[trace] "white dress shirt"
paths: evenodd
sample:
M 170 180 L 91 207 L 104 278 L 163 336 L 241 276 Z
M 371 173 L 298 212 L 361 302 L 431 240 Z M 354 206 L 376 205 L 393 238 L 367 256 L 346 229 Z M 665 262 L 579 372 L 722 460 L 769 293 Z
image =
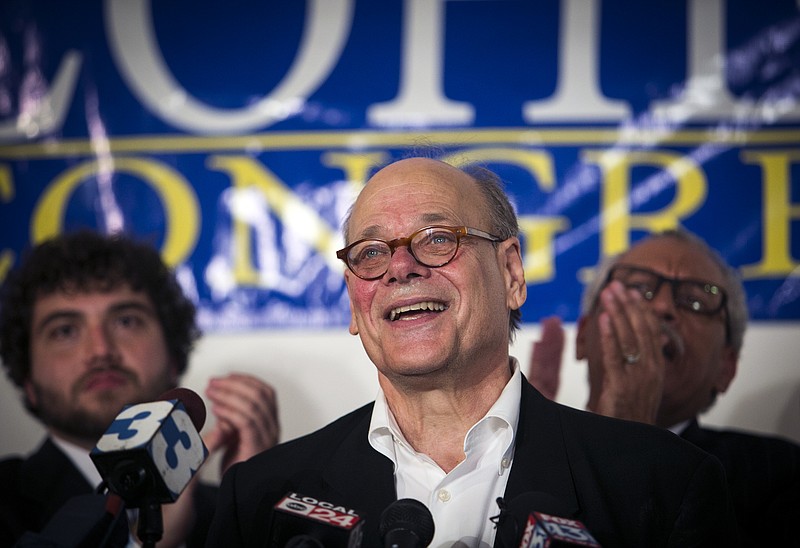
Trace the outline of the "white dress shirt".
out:
M 402 434 L 381 390 L 378 394 L 372 415 L 369 433 L 370 446 L 393 461 L 397 498 L 413 498 L 425 504 L 431 511 L 435 527 L 435 536 L 429 546 L 436 548 L 449 547 L 492 547 L 496 528 L 489 518 L 500 513 L 495 500 L 504 494 L 513 458 L 514 442 L 518 422 L 522 378 L 517 360 L 511 357 L 512 376 L 498 399 L 482 419 L 469 430 L 464 441 L 464 451 L 466 458 L 447 474 L 430 457 L 414 450 Z
M 85 478 L 90 485 L 95 489 L 101 484 L 102 478 L 90 457 L 90 453 L 85 449 L 53 435 L 49 436 L 54 444 L 60 448 Z

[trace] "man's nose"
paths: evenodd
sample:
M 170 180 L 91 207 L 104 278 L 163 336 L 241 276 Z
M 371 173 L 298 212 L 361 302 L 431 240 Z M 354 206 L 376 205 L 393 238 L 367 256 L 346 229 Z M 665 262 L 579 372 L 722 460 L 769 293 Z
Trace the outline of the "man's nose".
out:
M 670 320 L 676 318 L 676 310 L 674 288 L 669 282 L 662 282 L 655 290 L 652 298 L 649 302 L 655 312 L 660 318 Z
M 87 346 L 92 357 L 102 356 L 106 356 L 114 354 L 116 350 L 116 343 L 111 329 L 103 323 L 99 323 L 88 327 Z
M 416 277 L 425 276 L 429 273 L 430 269 L 418 262 L 412 253 L 409 246 L 404 245 L 396 247 L 390 259 L 389 266 L 386 273 L 383 278 L 386 283 L 398 282 L 402 283 Z

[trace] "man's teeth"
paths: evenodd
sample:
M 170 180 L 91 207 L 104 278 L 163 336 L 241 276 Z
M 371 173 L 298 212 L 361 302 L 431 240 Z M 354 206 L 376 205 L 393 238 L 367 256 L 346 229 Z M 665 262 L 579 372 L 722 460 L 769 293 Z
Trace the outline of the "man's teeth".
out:
M 419 310 L 442 311 L 446 309 L 446 306 L 442 303 L 427 301 L 429 302 L 422 302 L 396 308 L 390 311 L 389 316 L 390 321 L 394 321 L 398 319 L 402 313 Z

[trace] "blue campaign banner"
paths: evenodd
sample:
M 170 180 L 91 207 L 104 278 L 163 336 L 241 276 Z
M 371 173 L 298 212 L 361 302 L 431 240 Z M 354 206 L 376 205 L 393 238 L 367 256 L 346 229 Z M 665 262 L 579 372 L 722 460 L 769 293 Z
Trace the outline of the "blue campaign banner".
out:
M 742 273 L 755 320 L 798 320 L 800 313 L 800 17 L 796 0 L 663 0 L 644 2 L 616 0 L 321 0 L 293 1 L 5 0 L 0 6 L 0 282 L 30 244 L 81 226 L 135 234 L 158 246 L 197 305 L 204 330 L 344 326 L 349 320 L 348 300 L 335 250 L 343 245 L 339 224 L 362 184 L 381 165 L 419 150 L 457 164 L 484 164 L 504 178 L 520 217 L 529 295 L 522 318 L 529 323 L 554 313 L 574 322 L 584 282 L 599 259 L 621 251 L 646 234 L 680 225 L 699 233 Z

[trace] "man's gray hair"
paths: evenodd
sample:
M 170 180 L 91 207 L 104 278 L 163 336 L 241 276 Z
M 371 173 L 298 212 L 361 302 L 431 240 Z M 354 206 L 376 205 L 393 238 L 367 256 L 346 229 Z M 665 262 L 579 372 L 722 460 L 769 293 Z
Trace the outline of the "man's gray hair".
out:
M 697 246 L 717 265 L 723 277 L 722 284 L 727 296 L 727 302 L 726 307 L 729 343 L 734 349 L 738 357 L 742 347 L 748 319 L 748 313 L 746 295 L 741 279 L 737 271 L 727 263 L 717 251 L 709 246 L 701 237 L 685 229 L 678 228 L 651 235 L 645 241 L 667 238 L 672 238 L 676 240 Z M 584 289 L 581 304 L 581 314 L 585 316 L 592 313 L 611 269 L 619 263 L 624 253 L 620 253 L 605 259 L 597 268 L 592 279 Z

